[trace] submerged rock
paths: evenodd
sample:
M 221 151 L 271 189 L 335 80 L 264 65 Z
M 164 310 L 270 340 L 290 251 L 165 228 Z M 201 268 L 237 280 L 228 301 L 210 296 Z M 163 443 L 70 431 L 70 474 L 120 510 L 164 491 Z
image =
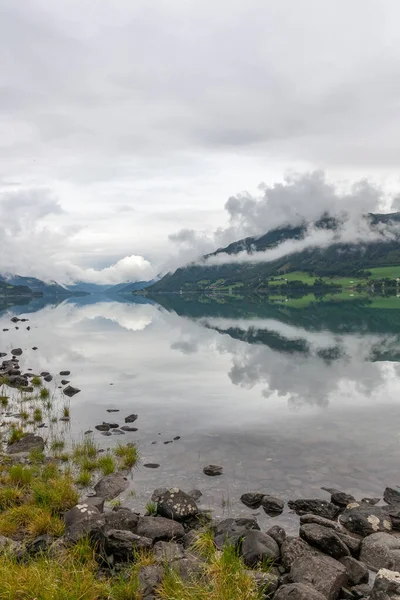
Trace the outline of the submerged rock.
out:
M 243 494 L 240 499 L 243 504 L 248 507 L 254 509 L 260 508 L 264 495 L 265 494 L 253 492 L 249 492 L 244 494 Z
M 131 423 L 137 420 L 138 419 L 138 415 L 136 414 L 131 414 L 125 418 L 125 423 Z
M 60 371 L 59 375 L 62 376 L 69 376 L 71 372 L 68 370 L 64 370 L 66 371 Z
M 126 426 L 126 425 L 119 428 L 123 431 L 129 432 L 133 432 L 138 431 L 138 428 L 134 427 Z
M 63 392 L 66 396 L 71 397 L 82 391 L 77 388 L 75 388 L 72 386 L 69 385 L 65 388 L 64 388 Z
M 265 495 L 262 500 L 261 505 L 263 508 L 264 512 L 270 516 L 276 516 L 282 513 L 284 506 L 284 501 L 278 497 L 267 495 Z
M 209 465 L 205 467 L 204 466 L 203 472 L 205 475 L 212 476 L 218 476 L 223 474 L 223 467 L 221 466 L 213 465 Z

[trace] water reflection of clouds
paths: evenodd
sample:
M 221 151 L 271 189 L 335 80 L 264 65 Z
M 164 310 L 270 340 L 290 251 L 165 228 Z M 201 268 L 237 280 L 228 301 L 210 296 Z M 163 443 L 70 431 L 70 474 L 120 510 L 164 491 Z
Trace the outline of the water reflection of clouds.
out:
M 291 408 L 298 408 L 303 405 L 327 406 L 334 396 L 344 402 L 351 396 L 351 401 L 372 399 L 384 389 L 386 401 L 397 394 L 399 366 L 391 362 L 376 362 L 376 356 L 387 357 L 400 350 L 399 338 L 385 334 L 338 334 L 327 331 L 317 332 L 279 322 L 271 319 L 265 320 L 226 319 L 222 318 L 203 318 L 196 321 L 186 320 L 187 327 L 183 337 L 172 344 L 171 348 L 187 353 L 193 353 L 204 344 L 213 345 L 221 353 L 228 353 L 231 357 L 231 366 L 228 375 L 234 385 L 249 389 L 260 386 L 260 392 L 265 398 L 286 397 Z M 265 341 L 270 334 L 282 342 L 282 348 L 270 347 Z M 303 347 L 304 351 L 291 351 L 290 342 L 296 342 L 295 348 Z M 213 330 L 218 332 L 218 338 L 209 336 Z

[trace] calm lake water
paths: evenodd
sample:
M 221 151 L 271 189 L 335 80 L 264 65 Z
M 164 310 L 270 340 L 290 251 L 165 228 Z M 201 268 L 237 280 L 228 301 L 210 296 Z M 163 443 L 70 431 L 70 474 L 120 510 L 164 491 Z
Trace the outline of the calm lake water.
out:
M 380 310 L 345 302 L 294 310 L 269 304 L 263 299 L 160 298 L 161 305 L 139 298 L 109 298 L 95 295 L 47 305 L 41 299 L 25 306 L 12 306 L 0 312 L 0 351 L 7 352 L 18 346 L 25 350 L 20 360 L 24 368 L 32 367 L 33 372 L 71 370 L 70 382 L 82 391 L 71 399 L 71 423 L 65 434 L 73 440 L 104 420 L 123 424 L 126 414 L 138 413 L 137 432 L 106 438 L 95 430 L 94 437 L 103 449 L 122 441 L 137 441 L 143 462 L 160 463 L 160 468 L 153 470 L 141 467 L 133 471 L 130 490 L 124 494 L 126 505 L 142 510 L 156 486 L 178 486 L 187 491 L 198 487 L 203 493 L 201 507 L 213 509 L 215 516 L 256 514 L 239 502 L 240 495 L 248 490 L 280 495 L 285 499 L 301 497 L 328 497 L 321 487 L 338 487 L 357 496 L 381 496 L 385 485 L 400 486 L 400 309 Z M 201 470 L 210 463 L 224 466 L 224 476 L 209 478 Z M 9 320 L 13 315 L 29 318 L 30 332 L 22 325 L 17 331 Z M 294 517 L 287 512 L 273 522 L 294 523 Z M 59 375 L 50 385 L 58 392 Z M 181 439 L 166 444 L 177 435 Z M 121 411 L 109 414 L 107 408 Z M 273 520 L 260 515 L 266 522 Z

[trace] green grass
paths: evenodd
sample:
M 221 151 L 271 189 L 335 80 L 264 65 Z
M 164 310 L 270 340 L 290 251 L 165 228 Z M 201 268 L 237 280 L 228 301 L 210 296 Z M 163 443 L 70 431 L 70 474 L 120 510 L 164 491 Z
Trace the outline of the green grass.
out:
M 370 279 L 377 280 L 387 278 L 393 279 L 400 278 L 400 266 L 390 266 L 386 267 L 377 267 L 364 269 L 371 272 Z
M 123 444 L 118 444 L 114 450 L 115 454 L 119 460 L 119 464 L 121 468 L 126 469 L 131 468 L 136 465 L 139 459 L 139 456 L 137 448 L 135 445 Z
M 116 469 L 116 466 L 115 461 L 112 455 L 108 454 L 105 454 L 98 458 L 97 463 L 97 467 L 101 470 L 103 475 L 108 475 L 114 473 Z
M 54 438 L 50 445 L 51 452 L 52 451 L 56 453 L 57 453 L 61 451 L 65 448 L 65 441 L 60 438 Z
M 5 408 L 7 407 L 9 402 L 9 398 L 6 396 L 0 396 L 0 403 L 3 408 Z
M 21 427 L 17 427 L 16 425 L 12 424 L 10 428 L 8 440 L 8 444 L 11 444 L 22 439 L 24 437 L 25 433 Z
M 40 423 L 43 421 L 43 417 L 42 410 L 39 408 L 35 408 L 33 412 L 33 419 L 36 423 Z
M 78 475 L 76 479 L 75 478 L 75 483 L 80 486 L 86 487 L 90 485 L 92 477 L 90 471 L 86 470 L 82 470 Z
M 31 380 L 32 385 L 36 387 L 40 387 L 42 385 L 42 381 L 40 377 L 38 376 L 34 376 Z
M 39 395 L 42 400 L 45 400 L 49 398 L 50 394 L 49 390 L 47 388 L 43 387 L 40 391 Z
M 156 515 L 157 513 L 157 503 L 153 502 L 148 502 L 145 507 L 148 515 Z
M 32 483 L 35 473 L 33 469 L 29 467 L 25 467 L 22 465 L 12 465 L 9 469 L 8 473 L 11 484 L 18 486 L 24 487 L 28 486 Z
M 63 410 L 63 417 L 66 418 L 70 418 L 70 408 L 66 405 L 64 405 Z

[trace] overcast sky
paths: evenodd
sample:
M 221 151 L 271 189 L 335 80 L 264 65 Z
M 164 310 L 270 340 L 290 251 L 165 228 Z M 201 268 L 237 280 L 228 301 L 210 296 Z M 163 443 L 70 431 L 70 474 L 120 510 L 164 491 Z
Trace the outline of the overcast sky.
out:
M 265 205 L 265 190 L 283 182 L 286 172 L 310 173 L 323 169 L 326 181 L 339 186 L 365 178 L 374 183 L 379 206 L 389 209 L 388 195 L 400 192 L 400 6 L 397 0 L 143 0 L 17 0 L 0 0 L 0 270 L 66 281 L 67 277 L 102 282 L 146 278 L 188 256 L 188 235 L 196 251 L 209 250 L 215 241 L 215 230 L 232 232 L 232 198 L 254 198 Z M 235 233 L 251 233 L 251 221 L 235 223 Z M 272 210 L 263 210 L 265 226 L 277 224 Z M 289 184 L 283 184 L 283 203 L 294 198 Z M 309 205 L 318 206 L 318 196 L 310 196 Z

